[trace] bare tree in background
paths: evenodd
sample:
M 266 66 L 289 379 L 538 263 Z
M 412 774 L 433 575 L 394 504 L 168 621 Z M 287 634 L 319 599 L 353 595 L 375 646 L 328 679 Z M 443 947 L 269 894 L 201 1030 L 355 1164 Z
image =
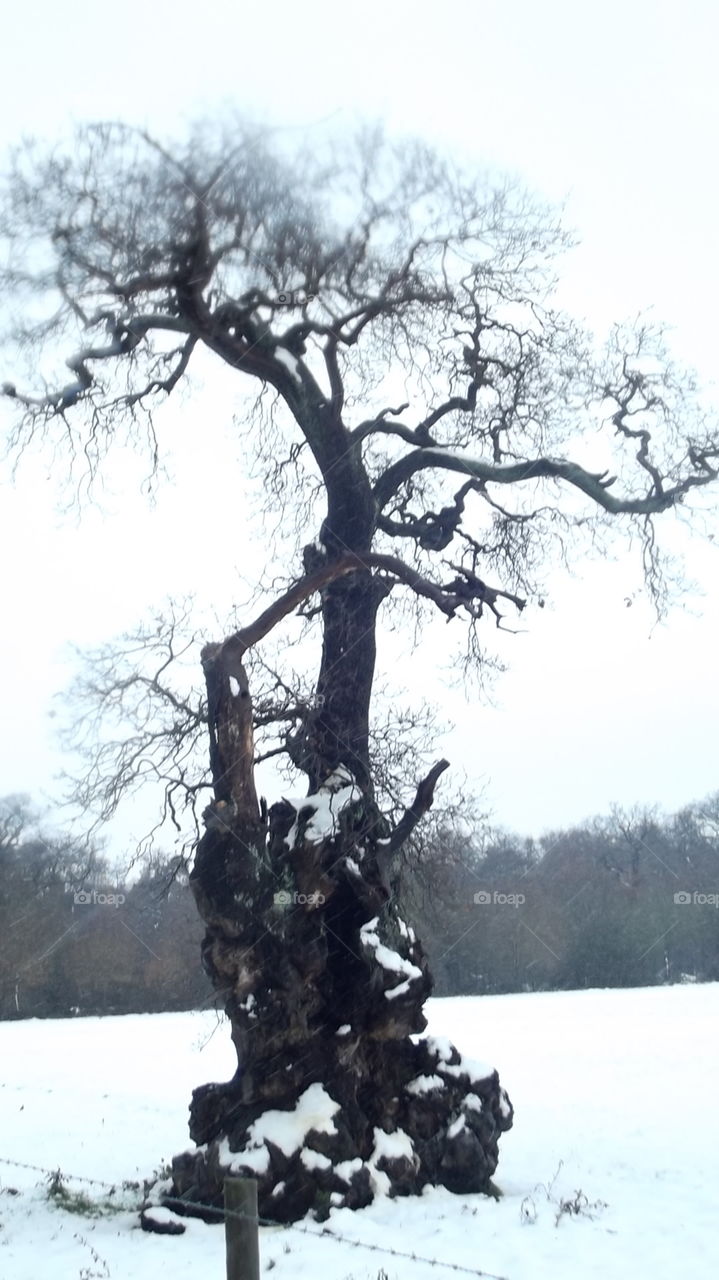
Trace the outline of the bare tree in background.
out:
M 213 790 L 191 880 L 205 926 L 204 965 L 225 1000 L 239 1063 L 233 1080 L 194 1091 L 190 1133 L 200 1149 L 173 1162 L 175 1195 L 219 1203 L 227 1165 L 258 1175 L 261 1214 L 284 1220 L 333 1205 L 365 1205 L 378 1185 L 399 1195 L 439 1183 L 459 1192 L 488 1191 L 512 1111 L 495 1071 L 464 1060 L 452 1045 L 422 1035 L 431 980 L 420 943 L 399 916 L 389 888 L 394 858 L 429 808 L 446 761 L 435 763 L 394 825 L 377 806 L 370 761 L 369 731 L 378 611 L 403 592 L 469 629 L 470 652 L 479 657 L 478 623 L 501 626 L 535 593 L 538 567 L 554 547 L 573 547 L 580 526 L 597 538 L 610 524 L 641 538 L 650 589 L 661 592 L 654 517 L 672 511 L 718 477 L 719 438 L 697 407 L 692 385 L 666 359 L 660 333 L 615 330 L 604 353 L 552 304 L 555 259 L 568 242 L 552 216 L 518 191 L 471 180 L 422 145 L 391 146 L 369 133 L 338 159 L 309 152 L 288 158 L 251 130 L 199 128 L 184 142 L 166 147 L 141 132 L 114 125 L 83 129 L 71 149 L 20 149 L 6 181 L 1 228 L 8 250 L 1 283 L 25 319 L 17 335 L 47 377 L 3 386 L 18 410 L 12 445 L 66 447 L 94 473 L 112 441 L 146 431 L 154 455 L 152 409 L 182 382 L 201 348 L 211 352 L 259 395 L 240 429 L 248 450 L 262 457 L 278 509 L 320 485 L 325 506 L 321 527 L 306 527 L 300 563 L 287 564 L 287 586 L 255 617 L 202 651 Z M 262 721 L 285 727 L 277 742 L 308 783 L 303 801 L 260 804 L 254 784 L 254 716 L 247 663 L 271 632 L 298 610 L 320 619 L 322 641 L 313 696 L 295 704 L 278 678 L 274 700 L 263 697 Z M 277 1135 L 276 1111 L 294 1112 L 297 1139 Z M 63 348 L 71 377 L 57 377 L 53 353 Z M 178 722 L 198 709 L 177 706 Z

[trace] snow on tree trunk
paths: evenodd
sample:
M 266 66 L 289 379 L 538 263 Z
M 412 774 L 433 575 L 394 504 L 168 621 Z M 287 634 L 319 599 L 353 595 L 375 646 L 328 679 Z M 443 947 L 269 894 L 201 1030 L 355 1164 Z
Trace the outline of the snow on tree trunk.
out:
M 225 1001 L 239 1064 L 231 1082 L 201 1086 L 192 1095 L 190 1133 L 198 1148 L 174 1158 L 172 1195 L 190 1202 L 221 1205 L 223 1179 L 229 1171 L 258 1178 L 260 1216 L 291 1222 L 311 1211 L 323 1216 L 331 1206 L 362 1207 L 377 1194 L 414 1194 L 427 1184 L 443 1185 L 456 1192 L 487 1192 L 497 1164 L 499 1135 L 512 1125 L 512 1108 L 493 1068 L 464 1060 L 448 1041 L 426 1036 L 422 1007 L 433 986 L 426 960 L 412 930 L 400 919 L 381 868 L 384 826 L 375 805 L 345 766 L 339 766 L 310 797 L 275 804 L 264 817 L 244 786 L 245 809 L 234 800 L 214 802 L 206 814 L 207 829 L 198 847 L 192 885 L 207 931 L 203 949 L 204 965 Z M 245 729 L 227 734 L 224 741 L 239 741 Z M 247 714 L 238 697 L 236 716 Z

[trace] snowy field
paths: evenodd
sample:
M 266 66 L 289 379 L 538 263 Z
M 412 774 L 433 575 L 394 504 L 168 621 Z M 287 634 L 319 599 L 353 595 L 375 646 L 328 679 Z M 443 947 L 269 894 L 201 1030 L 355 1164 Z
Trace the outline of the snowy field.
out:
M 261 1231 L 262 1272 L 278 1280 L 434 1280 L 473 1272 L 519 1280 L 698 1280 L 719 1275 L 719 1133 L 715 1039 L 719 1016 L 719 983 L 710 985 L 449 999 L 429 1002 L 430 1032 L 451 1036 L 463 1053 L 496 1063 L 516 1108 L 515 1129 L 503 1137 L 497 1181 L 504 1194 L 500 1201 L 433 1190 L 414 1200 L 379 1201 L 361 1212 L 333 1211 L 325 1229 L 350 1239 L 459 1266 L 456 1270 L 358 1248 L 320 1235 L 323 1228 L 309 1221 L 300 1230 L 270 1227 Z M 235 1066 L 227 1028 L 208 1012 L 0 1024 L 0 1158 L 64 1171 L 70 1191 L 82 1191 L 103 1209 L 102 1216 L 71 1213 L 51 1196 L 41 1174 L 0 1162 L 0 1277 L 4 1280 L 156 1280 L 225 1280 L 223 1228 L 189 1220 L 184 1237 L 149 1236 L 138 1229 L 131 1190 L 108 1197 L 104 1187 L 71 1181 L 71 1173 L 111 1183 L 144 1179 L 187 1144 L 186 1109 L 193 1085 L 230 1076 Z M 581 1212 L 559 1211 L 570 1200 Z

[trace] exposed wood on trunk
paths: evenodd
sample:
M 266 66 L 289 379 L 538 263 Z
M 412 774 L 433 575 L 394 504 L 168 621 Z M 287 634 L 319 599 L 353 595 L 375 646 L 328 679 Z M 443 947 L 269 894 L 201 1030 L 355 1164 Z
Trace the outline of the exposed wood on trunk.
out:
M 260 814 L 254 780 L 254 752 L 252 706 L 247 674 L 235 648 L 222 645 L 208 645 L 201 651 L 208 696 L 208 722 L 210 738 L 210 757 L 216 803 L 232 806 L 237 816 L 248 822 L 258 821 Z

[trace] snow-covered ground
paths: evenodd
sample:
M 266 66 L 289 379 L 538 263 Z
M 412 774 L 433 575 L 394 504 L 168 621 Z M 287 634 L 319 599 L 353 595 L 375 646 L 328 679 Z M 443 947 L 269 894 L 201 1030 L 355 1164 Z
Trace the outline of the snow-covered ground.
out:
M 467 1055 L 496 1062 L 516 1108 L 515 1129 L 503 1137 L 497 1181 L 505 1196 L 499 1201 L 432 1190 L 416 1200 L 379 1200 L 362 1212 L 334 1211 L 324 1228 L 351 1239 L 514 1280 L 701 1280 L 719 1275 L 719 1132 L 715 1038 L 719 1017 L 719 984 L 633 990 L 595 991 L 438 1000 L 429 1005 L 430 1031 L 451 1037 Z M 186 1109 L 193 1085 L 229 1077 L 235 1067 L 228 1032 L 210 1012 L 0 1024 L 0 1157 L 114 1183 L 143 1179 L 187 1144 Z M 143 1234 L 131 1209 L 92 1217 L 70 1213 L 51 1197 L 40 1173 L 0 1163 L 0 1277 L 4 1280 L 157 1280 L 225 1280 L 223 1228 L 188 1220 L 186 1235 L 177 1238 Z M 333 1241 L 309 1221 L 300 1229 L 266 1228 L 261 1231 L 262 1272 L 278 1280 L 377 1280 L 437 1280 L 458 1272 Z M 103 1202 L 103 1187 L 67 1181 L 68 1188 Z M 562 1200 L 576 1200 L 583 1212 L 557 1216 Z

